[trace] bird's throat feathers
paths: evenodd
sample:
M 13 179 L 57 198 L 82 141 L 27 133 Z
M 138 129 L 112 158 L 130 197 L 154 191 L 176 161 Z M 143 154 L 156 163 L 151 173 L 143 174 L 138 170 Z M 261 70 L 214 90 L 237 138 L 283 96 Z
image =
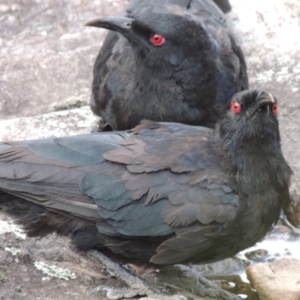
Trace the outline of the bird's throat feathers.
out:
M 263 187 L 266 183 L 266 181 L 270 181 L 274 184 L 282 187 L 286 187 L 289 185 L 292 172 L 289 166 L 285 160 L 281 151 L 279 138 L 272 136 L 263 138 L 261 137 L 254 137 L 249 140 L 227 135 L 221 135 L 219 129 L 216 128 L 212 136 L 212 143 L 215 151 L 224 158 L 223 163 L 223 167 L 230 170 L 240 183 L 244 182 L 246 184 L 250 182 L 259 189 Z

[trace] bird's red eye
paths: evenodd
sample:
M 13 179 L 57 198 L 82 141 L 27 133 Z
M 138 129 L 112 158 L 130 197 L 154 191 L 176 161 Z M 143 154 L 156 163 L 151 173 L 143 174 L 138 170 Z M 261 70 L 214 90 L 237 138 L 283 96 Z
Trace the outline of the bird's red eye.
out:
M 231 110 L 235 113 L 236 113 L 240 112 L 241 108 L 241 106 L 239 102 L 235 101 L 234 100 L 231 104 Z
M 272 107 L 272 111 L 275 115 L 278 111 L 278 106 L 275 102 Z
M 165 38 L 162 36 L 157 34 L 153 34 L 150 39 L 153 44 L 157 46 L 158 46 L 162 45 L 165 41 Z

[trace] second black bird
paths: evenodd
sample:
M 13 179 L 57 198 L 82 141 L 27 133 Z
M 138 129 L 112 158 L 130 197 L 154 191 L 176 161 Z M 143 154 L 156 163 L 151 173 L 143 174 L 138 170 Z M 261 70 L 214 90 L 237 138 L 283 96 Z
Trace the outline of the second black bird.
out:
M 234 93 L 248 88 L 248 83 L 245 60 L 243 54 L 230 29 L 221 10 L 210 0 L 186 0 L 182 1 L 174 0 L 163 1 L 153 0 L 132 0 L 126 10 L 124 17 L 106 17 L 91 21 L 87 25 L 105 28 L 112 31 L 107 36 L 96 60 L 94 67 L 94 76 L 92 90 L 91 107 L 94 113 L 102 117 L 105 124 L 104 130 L 121 130 L 130 129 L 137 125 L 143 119 L 168 122 L 179 122 L 194 125 L 201 125 L 211 127 L 215 123 L 219 106 L 223 106 Z M 217 1 L 222 4 L 228 1 Z

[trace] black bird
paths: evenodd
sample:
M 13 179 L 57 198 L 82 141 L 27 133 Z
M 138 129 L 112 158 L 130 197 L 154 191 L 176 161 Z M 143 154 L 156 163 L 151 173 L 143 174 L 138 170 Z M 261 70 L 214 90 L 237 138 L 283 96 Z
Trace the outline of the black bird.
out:
M 273 95 L 266 91 L 253 90 L 236 93 L 224 108 L 214 130 L 175 123 L 160 123 L 145 121 L 130 132 L 115 132 L 88 134 L 68 137 L 4 143 L 0 145 L 0 201 L 6 210 L 18 216 L 30 236 L 42 236 L 54 231 L 60 234 L 68 234 L 79 249 L 106 248 L 125 257 L 135 258 L 161 265 L 193 262 L 198 263 L 214 262 L 229 257 L 254 244 L 262 238 L 279 217 L 280 211 L 289 201 L 288 189 L 291 175 L 291 170 L 284 158 L 281 150 L 277 116 L 277 101 Z
M 221 10 L 225 13 L 229 12 L 231 10 L 231 6 L 229 1 L 227 0 L 213 0 L 214 3 L 218 5 Z
M 166 122 L 179 122 L 192 125 L 213 126 L 216 120 L 219 110 L 235 93 L 248 88 L 248 81 L 244 56 L 232 33 L 223 13 L 212 0 L 131 0 L 123 17 L 104 17 L 90 22 L 85 25 L 105 28 L 110 30 L 102 46 L 94 65 L 91 104 L 92 111 L 104 120 L 104 130 L 126 130 L 138 125 L 142 119 Z M 229 2 L 225 1 L 217 1 L 220 5 Z

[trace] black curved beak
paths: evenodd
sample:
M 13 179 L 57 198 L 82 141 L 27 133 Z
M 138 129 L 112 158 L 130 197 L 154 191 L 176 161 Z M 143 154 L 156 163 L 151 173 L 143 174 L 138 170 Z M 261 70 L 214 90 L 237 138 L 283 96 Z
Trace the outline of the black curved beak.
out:
M 273 96 L 272 94 L 266 91 L 261 91 L 258 95 L 256 99 L 256 107 L 255 111 L 260 110 L 265 110 L 269 113 L 271 111 L 274 104 L 278 102 L 277 101 Z
M 271 93 L 267 91 L 260 91 L 257 96 L 256 99 L 253 109 L 247 113 L 247 116 L 250 118 L 254 116 L 258 111 L 264 111 L 268 113 L 270 113 L 272 110 L 274 104 L 278 102 L 277 101 Z
M 122 17 L 103 17 L 96 19 L 92 20 L 85 24 L 85 26 L 99 27 L 118 32 L 120 33 L 129 39 L 131 39 L 132 35 L 132 33 L 131 26 L 134 19 L 130 18 Z
M 274 98 L 272 94 L 266 91 L 261 91 L 258 95 L 256 99 L 256 102 L 259 107 L 264 107 L 270 105 L 272 105 L 277 102 L 275 98 Z

